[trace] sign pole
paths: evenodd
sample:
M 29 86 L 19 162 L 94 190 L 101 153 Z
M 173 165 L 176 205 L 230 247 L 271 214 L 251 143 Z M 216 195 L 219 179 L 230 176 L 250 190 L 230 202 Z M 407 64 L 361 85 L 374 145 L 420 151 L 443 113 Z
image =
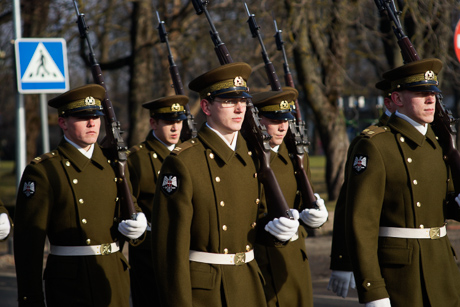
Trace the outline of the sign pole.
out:
M 42 143 L 42 147 L 43 153 L 46 153 L 50 151 L 49 133 L 48 118 L 47 99 L 47 95 L 43 93 L 41 94 L 40 95 L 40 111 L 41 121 Z

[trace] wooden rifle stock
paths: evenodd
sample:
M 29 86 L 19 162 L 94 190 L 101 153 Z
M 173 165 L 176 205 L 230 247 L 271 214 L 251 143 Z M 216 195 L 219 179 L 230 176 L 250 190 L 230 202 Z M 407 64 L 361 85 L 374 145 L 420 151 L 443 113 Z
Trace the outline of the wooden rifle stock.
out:
M 271 137 L 266 131 L 265 127 L 260 124 L 257 111 L 251 101 L 247 106 L 241 132 L 246 141 L 254 147 L 254 150 L 260 164 L 258 175 L 260 182 L 264 185 L 266 196 L 266 201 L 268 209 L 268 215 L 272 218 L 284 217 L 293 219 L 290 209 L 286 201 L 279 185 L 273 171 L 270 166 L 270 154 L 271 150 L 269 145 L 269 141 Z M 206 8 L 208 1 L 203 2 L 200 0 L 191 0 L 198 16 L 204 12 L 211 27 L 211 38 L 214 44 L 217 56 L 221 65 L 232 63 L 233 61 L 227 49 L 224 44 L 220 39 L 214 26 L 211 18 Z
M 107 151 L 116 175 L 117 188 L 119 197 L 121 215 L 122 219 L 136 219 L 137 212 L 135 208 L 131 192 L 127 181 L 125 172 L 127 165 L 127 157 L 126 153 L 127 147 L 121 135 L 122 133 L 120 122 L 117 119 L 111 102 L 108 96 L 107 90 L 100 66 L 97 61 L 87 34 L 88 28 L 85 22 L 84 15 L 79 13 L 76 1 L 74 0 L 74 4 L 77 16 L 77 21 L 81 39 L 85 39 L 89 49 L 89 57 L 91 65 L 91 70 L 93 77 L 95 83 L 104 87 L 106 91 L 105 98 L 101 103 L 105 114 L 104 118 L 106 134 L 101 146 Z
M 157 28 L 159 32 L 160 41 L 166 44 L 168 52 L 169 70 L 171 78 L 176 95 L 185 95 L 180 75 L 177 66 L 174 61 L 174 60 L 169 43 L 168 34 L 165 29 L 164 22 L 160 20 L 158 12 L 156 12 L 159 23 Z M 187 118 L 184 123 L 181 133 L 181 140 L 184 141 L 197 136 L 196 124 L 192 115 L 188 103 L 185 106 L 185 111 Z

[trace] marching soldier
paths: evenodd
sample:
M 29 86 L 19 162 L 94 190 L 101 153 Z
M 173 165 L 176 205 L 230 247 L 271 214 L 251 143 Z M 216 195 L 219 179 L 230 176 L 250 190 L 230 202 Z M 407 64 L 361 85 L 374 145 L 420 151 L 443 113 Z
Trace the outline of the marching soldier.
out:
M 194 79 L 189 85 L 190 89 L 199 93 L 201 108 L 207 120 L 198 132 L 198 136 L 177 146 L 165 160 L 162 166 L 155 196 L 152 214 L 152 236 L 154 268 L 162 306 L 266 306 L 259 266 L 254 259 L 254 248 L 259 201 L 259 185 L 256 172 L 255 158 L 239 131 L 242 125 L 249 96 L 246 83 L 252 69 L 248 64 L 236 62 L 220 66 Z M 298 227 L 298 221 L 281 218 L 285 226 L 280 229 L 280 223 L 269 222 L 271 228 L 277 230 L 279 238 L 292 238 Z
M 307 256 L 305 241 L 307 234 L 304 227 L 300 226 L 297 232 L 283 248 L 275 247 L 273 238 L 262 228 L 258 229 L 257 243 L 254 249 L 256 258 L 265 280 L 264 288 L 268 306 L 313 306 L 313 299 L 311 273 Z M 298 195 L 298 189 L 294 171 L 294 167 L 285 144 L 284 139 L 288 130 L 289 121 L 294 119 L 289 103 L 297 99 L 298 93 L 294 88 L 286 87 L 281 91 L 270 91 L 253 94 L 252 101 L 259 111 L 260 123 L 264 125 L 271 136 L 270 145 L 272 150 L 271 154 L 270 165 L 276 177 L 285 198 L 290 208 L 300 211 L 301 220 L 310 228 L 316 228 L 322 225 L 327 221 L 328 213 L 323 200 L 316 194 L 318 198 L 316 205 L 320 209 L 302 209 L 302 203 Z M 267 211 L 266 206 L 261 206 L 259 225 L 263 225 Z M 309 159 L 306 154 L 304 160 L 304 168 L 310 177 Z
M 99 85 L 87 85 L 69 91 L 49 101 L 49 105 L 57 109 L 59 115 L 58 122 L 63 132 L 64 136 L 56 149 L 33 160 L 24 170 L 18 191 L 15 215 L 14 250 L 18 288 L 19 306 L 46 306 L 70 306 L 129 306 L 129 277 L 127 260 L 120 251 L 119 241 L 124 239 L 123 235 L 130 239 L 136 239 L 143 234 L 147 225 L 145 216 L 136 205 L 138 211 L 136 220 L 120 220 L 115 171 L 97 143 L 100 127 L 100 116 L 103 116 L 101 102 L 105 96 L 105 89 Z M 45 270 L 42 275 L 44 246 L 46 237 L 50 243 L 50 253 L 48 257 Z M 45 282 L 45 296 L 42 287 L 42 277 Z
M 3 241 L 7 239 L 10 233 L 12 223 L 7 210 L 4 205 L 2 201 L 0 199 L 0 241 Z
M 345 205 L 347 181 L 347 174 L 344 175 L 345 179 L 338 197 L 334 213 L 334 220 L 332 242 L 330 268 L 332 271 L 329 283 L 327 289 L 332 291 L 339 296 L 346 297 L 350 287 L 356 290 L 356 286 L 353 274 L 351 261 L 347 251 L 345 232 Z M 363 130 L 360 135 L 353 139 L 348 150 L 347 158 L 350 159 L 350 154 L 357 141 L 362 137 L 369 134 L 373 130 L 386 124 L 392 113 L 396 110 L 390 96 L 391 94 L 390 90 L 391 84 L 388 80 L 382 80 L 375 85 L 378 89 L 382 90 L 384 95 L 385 112 L 380 117 L 376 125 L 372 125 Z
M 426 59 L 406 64 L 387 72 L 382 76 L 391 82 L 391 98 L 397 109 L 388 121 L 387 126 L 379 128 L 359 139 L 353 148 L 347 168 L 348 180 L 346 195 L 346 237 L 360 302 L 370 306 L 460 306 L 460 272 L 454 260 L 454 252 L 447 236 L 443 209 L 446 193 L 450 188 L 449 171 L 443 158 L 443 150 L 430 125 L 434 118 L 436 98 L 435 93 L 439 92 L 437 77 L 443 63 L 437 59 Z
M 145 241 L 138 245 L 129 245 L 130 276 L 131 280 L 131 293 L 133 306 L 147 306 L 153 302 L 157 302 L 158 298 L 151 292 L 154 287 L 154 277 L 152 261 L 152 257 L 150 227 L 150 222 L 156 185 L 162 163 L 178 143 L 182 128 L 182 123 L 186 118 L 184 107 L 189 101 L 188 97 L 183 95 L 176 95 L 157 99 L 143 104 L 143 107 L 150 111 L 150 125 L 151 129 L 145 141 L 131 148 L 128 158 L 128 162 L 133 193 L 140 207 L 147 217 L 148 221 L 147 233 Z

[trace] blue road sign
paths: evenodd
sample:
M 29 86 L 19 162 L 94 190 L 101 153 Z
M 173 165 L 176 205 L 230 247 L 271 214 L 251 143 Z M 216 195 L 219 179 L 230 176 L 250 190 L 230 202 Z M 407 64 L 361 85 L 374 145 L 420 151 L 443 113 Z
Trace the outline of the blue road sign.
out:
M 18 90 L 22 94 L 45 93 L 57 93 L 64 92 L 69 90 L 69 83 L 67 57 L 66 43 L 63 38 L 23 38 L 15 40 L 16 67 Z

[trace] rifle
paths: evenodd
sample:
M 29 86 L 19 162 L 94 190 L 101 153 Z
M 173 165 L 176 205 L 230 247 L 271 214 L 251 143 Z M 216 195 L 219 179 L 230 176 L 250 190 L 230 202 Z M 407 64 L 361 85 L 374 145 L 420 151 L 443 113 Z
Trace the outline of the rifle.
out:
M 128 149 L 121 135 L 123 133 L 120 122 L 117 119 L 111 102 L 108 96 L 107 90 L 100 66 L 97 61 L 91 44 L 88 35 L 88 27 L 85 21 L 84 15 L 79 12 L 76 0 L 73 0 L 77 17 L 77 23 L 80 34 L 80 38 L 86 40 L 89 50 L 89 58 L 91 65 L 91 70 L 93 77 L 95 83 L 103 86 L 106 90 L 105 98 L 101 103 L 105 114 L 104 118 L 106 135 L 102 143 L 104 148 L 106 148 L 116 175 L 117 188 L 119 193 L 119 197 L 121 210 L 121 215 L 122 219 L 136 219 L 137 212 L 135 208 L 131 193 L 125 173 L 127 160 L 126 150 Z
M 269 143 L 271 137 L 266 131 L 266 127 L 260 124 L 257 110 L 249 99 L 241 132 L 248 143 L 254 147 L 253 149 L 260 163 L 258 174 L 259 181 L 264 185 L 268 210 L 268 215 L 273 218 L 285 217 L 293 220 L 293 216 L 281 190 L 274 173 L 270 166 L 270 157 L 271 149 Z M 191 0 L 198 16 L 204 12 L 211 27 L 211 38 L 214 44 L 216 53 L 221 65 L 232 63 L 233 61 L 227 49 L 224 44 L 220 39 L 209 14 L 206 7 L 209 1 Z
M 157 28 L 159 33 L 160 41 L 166 44 L 168 52 L 169 70 L 173 85 L 176 95 L 185 95 L 182 82 L 180 77 L 179 72 L 174 60 L 169 43 L 168 34 L 165 28 L 164 21 L 161 21 L 158 11 L 156 13 L 158 20 L 159 24 Z M 190 107 L 187 103 L 185 106 L 185 111 L 187 118 L 184 122 L 184 126 L 181 132 L 181 140 L 184 141 L 197 136 L 196 124 L 193 116 L 190 111 Z
M 460 191 L 460 154 L 455 147 L 454 138 L 457 132 L 454 124 L 459 120 L 453 117 L 451 111 L 446 109 L 442 101 L 443 97 L 441 93 L 436 93 L 436 103 L 434 120 L 431 124 L 432 128 L 435 133 L 443 142 L 446 146 L 445 151 L 446 160 L 450 167 L 452 173 L 456 196 Z M 420 60 L 420 58 L 410 40 L 404 33 L 398 16 L 400 13 L 396 8 L 393 0 L 374 0 L 379 11 L 382 16 L 386 15 L 393 24 L 393 30 L 398 40 L 398 44 L 400 48 L 404 63 L 408 63 Z
M 297 182 L 303 198 L 303 204 L 305 208 L 316 208 L 316 199 L 304 167 L 304 159 L 305 153 L 304 149 L 305 143 L 302 139 L 300 131 L 300 126 L 296 125 L 293 121 L 290 121 L 288 130 L 285 139 L 285 143 L 289 153 L 293 155 L 292 159 L 293 161 Z M 255 15 L 250 13 L 247 4 L 244 3 L 248 17 L 248 24 L 253 38 L 257 37 L 262 48 L 262 56 L 265 64 L 265 68 L 269 82 L 273 91 L 281 91 L 281 86 L 274 67 L 268 56 L 259 29 L 261 28 L 256 24 Z M 292 82 L 292 87 L 294 87 Z

